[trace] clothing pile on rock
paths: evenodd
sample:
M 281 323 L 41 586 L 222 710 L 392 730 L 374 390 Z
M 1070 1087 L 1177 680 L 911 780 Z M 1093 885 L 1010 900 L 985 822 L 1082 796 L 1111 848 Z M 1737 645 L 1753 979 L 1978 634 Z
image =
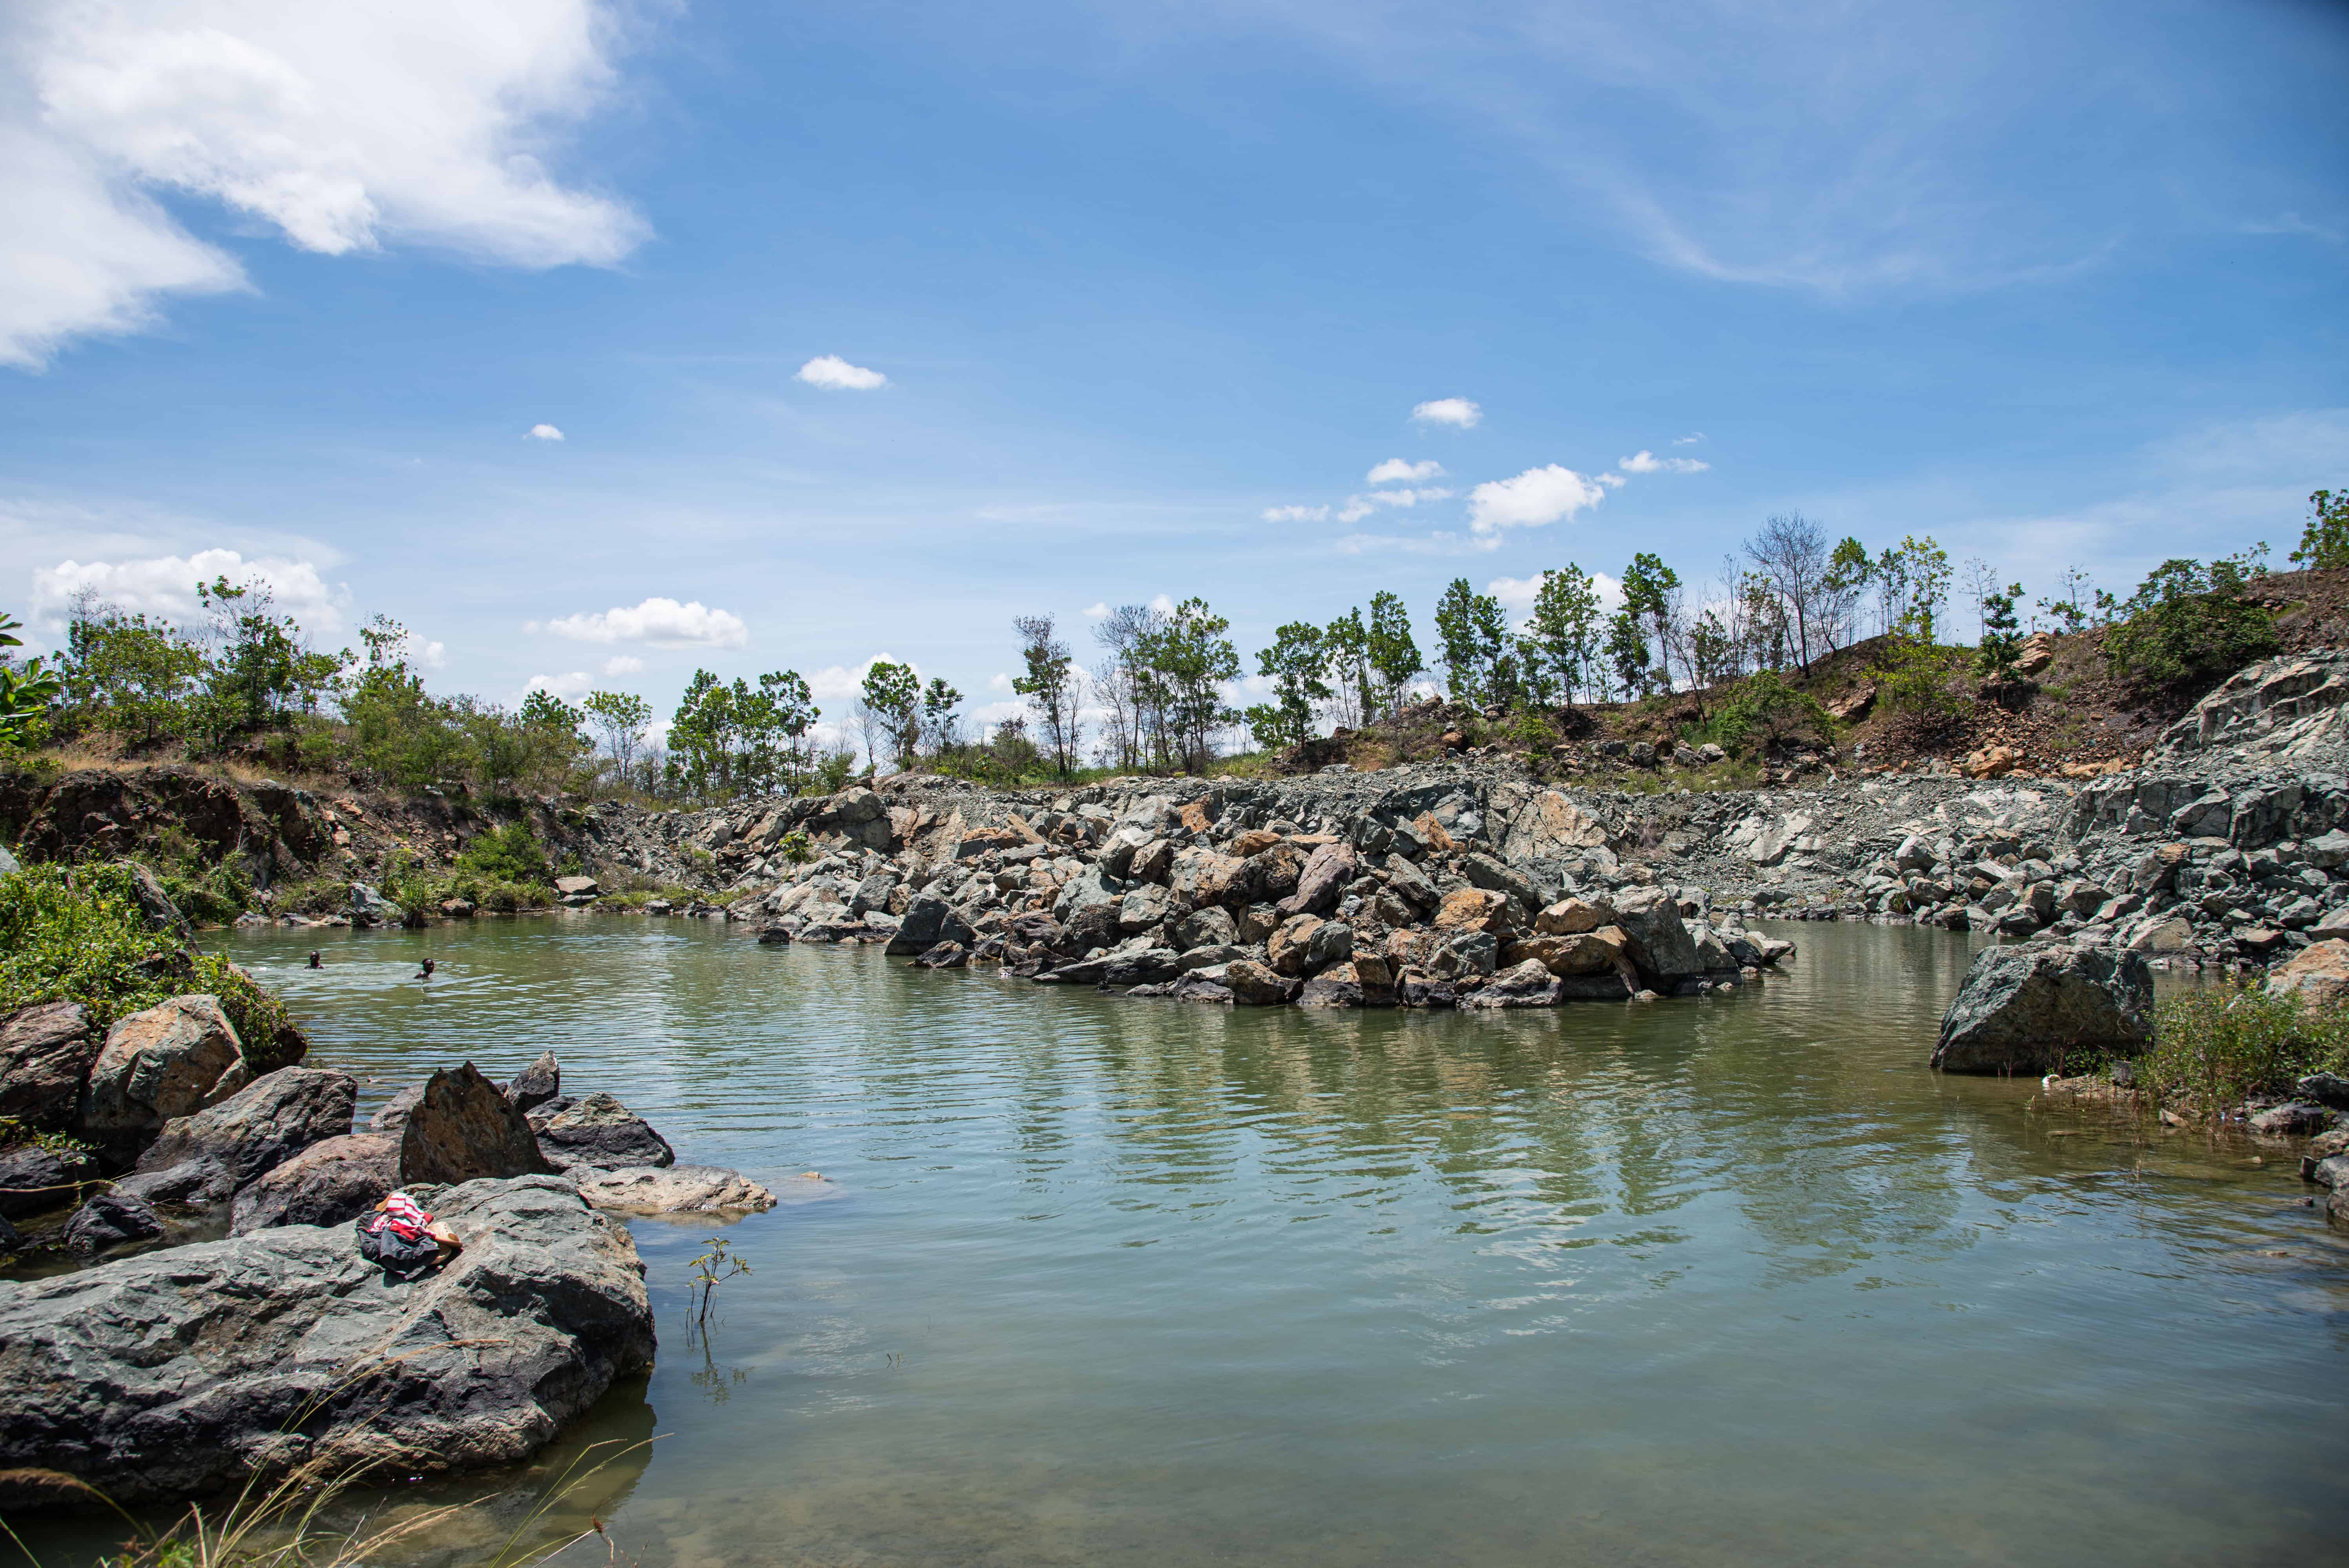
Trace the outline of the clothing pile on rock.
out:
M 406 1191 L 394 1191 L 380 1202 L 374 1212 L 356 1222 L 361 1255 L 381 1265 L 388 1279 L 406 1282 L 429 1272 L 462 1247 L 456 1235 L 445 1226 L 440 1225 Z

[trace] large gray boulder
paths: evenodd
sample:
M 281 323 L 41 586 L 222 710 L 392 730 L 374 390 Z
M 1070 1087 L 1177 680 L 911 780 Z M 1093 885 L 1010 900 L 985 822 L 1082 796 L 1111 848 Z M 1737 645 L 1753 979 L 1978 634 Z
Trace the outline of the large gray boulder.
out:
M 101 1042 L 79 1004 L 59 1001 L 20 1008 L 0 1021 L 0 1115 L 39 1130 L 62 1130 L 73 1120 L 83 1084 L 100 1050 Z
M 936 894 L 925 892 L 913 896 L 885 951 L 889 955 L 906 956 L 919 954 L 942 941 L 955 941 L 969 946 L 977 938 L 968 924 L 951 904 Z
M 1360 872 L 1354 850 L 1343 842 L 1317 846 L 1299 872 L 1295 892 L 1277 905 L 1282 915 L 1326 914 L 1335 908 L 1343 892 Z
M 1672 896 L 1660 887 L 1628 888 L 1612 896 L 1617 923 L 1628 939 L 1630 955 L 1643 978 L 1661 991 L 1682 980 L 1700 976 L 1705 972 L 1695 941 L 1685 926 Z
M 527 1119 L 470 1061 L 456 1068 L 437 1070 L 426 1084 L 400 1129 L 400 1181 L 451 1183 L 550 1171 Z
M 250 1074 L 237 1034 L 214 996 L 189 994 L 117 1020 L 93 1064 L 79 1104 L 79 1127 L 102 1139 L 136 1139 L 173 1118 L 187 1116 L 231 1096 L 249 1082 Z
M 512 1104 L 525 1113 L 558 1097 L 561 1091 L 559 1061 L 552 1051 L 546 1051 L 516 1074 L 505 1087 L 505 1096 Z
M 558 1171 L 577 1166 L 613 1169 L 668 1166 L 676 1162 L 674 1150 L 657 1130 L 609 1093 L 596 1092 L 573 1101 L 551 1101 L 530 1119 L 542 1156 Z
M 591 1210 L 566 1181 L 545 1176 L 468 1183 L 438 1195 L 432 1209 L 466 1243 L 452 1263 L 411 1283 L 394 1283 L 359 1254 L 353 1227 L 288 1226 L 157 1252 L 37 1282 L 0 1282 L 0 1376 L 8 1390 L 8 1418 L 0 1424 L 0 1509 L 40 1500 L 33 1468 L 73 1474 L 120 1502 L 189 1497 L 233 1484 L 258 1465 L 383 1461 L 409 1472 L 514 1463 L 540 1448 L 622 1377 L 650 1364 L 656 1330 L 635 1246 L 624 1226 Z
M 228 1099 L 189 1116 L 170 1120 L 134 1166 L 134 1176 L 160 1173 L 191 1162 L 208 1162 L 225 1174 L 228 1191 L 210 1194 L 194 1201 L 217 1201 L 319 1140 L 350 1133 L 357 1086 L 351 1075 L 324 1070 L 291 1068 L 266 1074 Z
M 2141 954 L 2109 949 L 2032 944 L 1987 948 L 1978 954 L 1958 995 L 1944 1015 L 1931 1065 L 1945 1071 L 2044 1073 L 2095 1052 L 2135 1053 L 2150 1042 L 2153 1006 L 2151 971 Z
M 280 1225 L 325 1225 L 347 1222 L 370 1211 L 398 1186 L 400 1140 L 395 1135 L 371 1132 L 329 1137 L 311 1145 L 237 1191 L 231 1213 L 233 1233 L 240 1234 Z

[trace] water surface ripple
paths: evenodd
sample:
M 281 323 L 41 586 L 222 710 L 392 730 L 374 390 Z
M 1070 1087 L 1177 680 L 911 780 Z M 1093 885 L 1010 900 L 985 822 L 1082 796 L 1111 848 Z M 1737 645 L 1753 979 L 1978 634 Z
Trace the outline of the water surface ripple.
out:
M 757 1271 L 725 1285 L 709 1346 L 687 1345 L 685 1266 L 707 1227 L 637 1224 L 664 1325 L 658 1369 L 599 1408 L 591 1434 L 668 1434 L 574 1499 L 646 1564 L 789 1563 L 2214 1564 L 2307 1555 L 2349 1531 L 2349 1502 L 2329 1440 L 2349 1371 L 2349 1257 L 2305 1207 L 2292 1161 L 2033 1107 L 2033 1084 L 1939 1078 L 1920 1066 L 1969 949 L 1942 934 L 1834 925 L 1789 928 L 1803 950 L 1789 976 L 1726 998 L 1472 1017 L 1208 1009 L 908 970 L 869 950 L 759 947 L 738 929 L 579 917 L 339 937 L 318 973 L 299 966 L 316 934 L 242 936 L 231 944 L 311 1021 L 320 1057 L 361 1072 L 378 1099 L 433 1064 L 469 1057 L 495 1077 L 553 1047 L 571 1089 L 612 1088 L 694 1158 L 774 1179 L 821 1170 L 839 1194 L 745 1221 L 730 1233 Z M 440 961 L 429 987 L 408 979 L 427 952 Z

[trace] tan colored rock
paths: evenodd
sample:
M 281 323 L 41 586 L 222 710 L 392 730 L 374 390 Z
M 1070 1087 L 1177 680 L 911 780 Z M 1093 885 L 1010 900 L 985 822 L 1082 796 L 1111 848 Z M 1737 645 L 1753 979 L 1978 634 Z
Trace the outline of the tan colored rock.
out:
M 1204 801 L 1193 800 L 1185 803 L 1179 810 L 1179 818 L 1182 825 L 1186 830 L 1195 833 L 1206 833 L 1211 825 Z
M 214 996 L 191 994 L 121 1018 L 112 1026 L 94 1065 L 82 1100 L 80 1120 L 85 1129 L 99 1134 L 132 1132 L 156 1127 L 171 1118 L 191 1115 L 239 1091 L 251 1078 L 239 1037 Z
M 1413 822 L 1413 829 L 1426 844 L 1430 852 L 1440 853 L 1452 851 L 1458 847 L 1457 843 L 1440 821 L 1431 812 L 1423 813 Z
M 436 1070 L 409 1112 L 401 1131 L 399 1178 L 404 1183 L 425 1181 L 450 1183 L 550 1171 L 528 1120 L 470 1061 L 458 1068 Z
M 1298 983 L 1279 976 L 1265 965 L 1250 960 L 1235 960 L 1225 966 L 1223 983 L 1231 992 L 1236 1003 L 1252 1006 L 1283 1005 L 1291 999 L 1298 990 Z
M 1262 852 L 1281 841 L 1281 835 L 1263 829 L 1243 830 L 1232 843 L 1229 852 L 1240 858 L 1246 859 Z
M 1313 937 L 1323 923 L 1319 918 L 1309 914 L 1297 914 L 1284 921 L 1267 941 L 1267 961 L 1277 974 L 1294 977 L 1304 974 Z
M 1615 912 L 1609 903 L 1569 897 L 1543 909 L 1537 918 L 1535 931 L 1541 935 L 1570 935 L 1595 931 L 1615 923 Z
M 1396 980 L 1395 972 L 1381 955 L 1364 954 L 1356 955 L 1350 965 L 1361 992 L 1363 1006 L 1382 1006 L 1393 1005 Z
M 2306 1006 L 2321 1007 L 2336 1006 L 2349 1001 L 2349 941 L 2333 939 L 2316 942 L 2269 974 L 2264 987 L 2269 995 L 2298 995 Z
M 1506 895 L 1489 890 L 1471 888 L 1460 890 L 1445 897 L 1433 923 L 1438 931 L 1480 931 L 1506 936 L 1509 930 L 1508 903 Z
M 2024 640 L 2019 651 L 2017 668 L 2024 677 L 2034 677 L 2051 666 L 2054 657 L 2054 635 L 2041 631 L 2032 634 Z
M 1637 989 L 1637 972 L 1630 954 L 1630 942 L 1622 931 L 1611 926 L 1590 932 L 1568 934 L 1537 935 L 1505 945 L 1499 957 L 1502 965 L 1515 967 L 1528 960 L 1539 962 L 1552 975 L 1563 977 L 1610 973 L 1621 975 Z
M 1237 857 L 1223 855 L 1212 851 L 1194 848 L 1181 851 L 1175 855 L 1169 885 L 1174 895 L 1195 908 L 1226 903 L 1233 882 L 1246 862 Z
M 1547 789 L 1536 796 L 1513 821 L 1507 836 L 1506 850 L 1511 858 L 1568 855 L 1577 851 L 1605 847 L 1609 841 L 1605 824 L 1597 817 L 1582 810 L 1562 793 Z
M 73 1120 L 84 1078 L 98 1057 L 102 1044 L 78 1003 L 60 1001 L 24 1007 L 0 1020 L 0 1115 L 37 1129 L 62 1130 Z

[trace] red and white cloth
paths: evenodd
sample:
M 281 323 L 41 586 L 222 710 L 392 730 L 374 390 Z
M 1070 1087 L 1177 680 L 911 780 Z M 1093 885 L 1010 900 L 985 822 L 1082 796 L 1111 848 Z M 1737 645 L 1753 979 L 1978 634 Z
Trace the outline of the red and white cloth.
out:
M 395 1191 L 385 1200 L 378 1213 L 367 1227 L 370 1233 L 380 1234 L 388 1228 L 403 1240 L 413 1242 L 423 1238 L 432 1221 L 432 1215 L 425 1212 L 404 1191 Z

